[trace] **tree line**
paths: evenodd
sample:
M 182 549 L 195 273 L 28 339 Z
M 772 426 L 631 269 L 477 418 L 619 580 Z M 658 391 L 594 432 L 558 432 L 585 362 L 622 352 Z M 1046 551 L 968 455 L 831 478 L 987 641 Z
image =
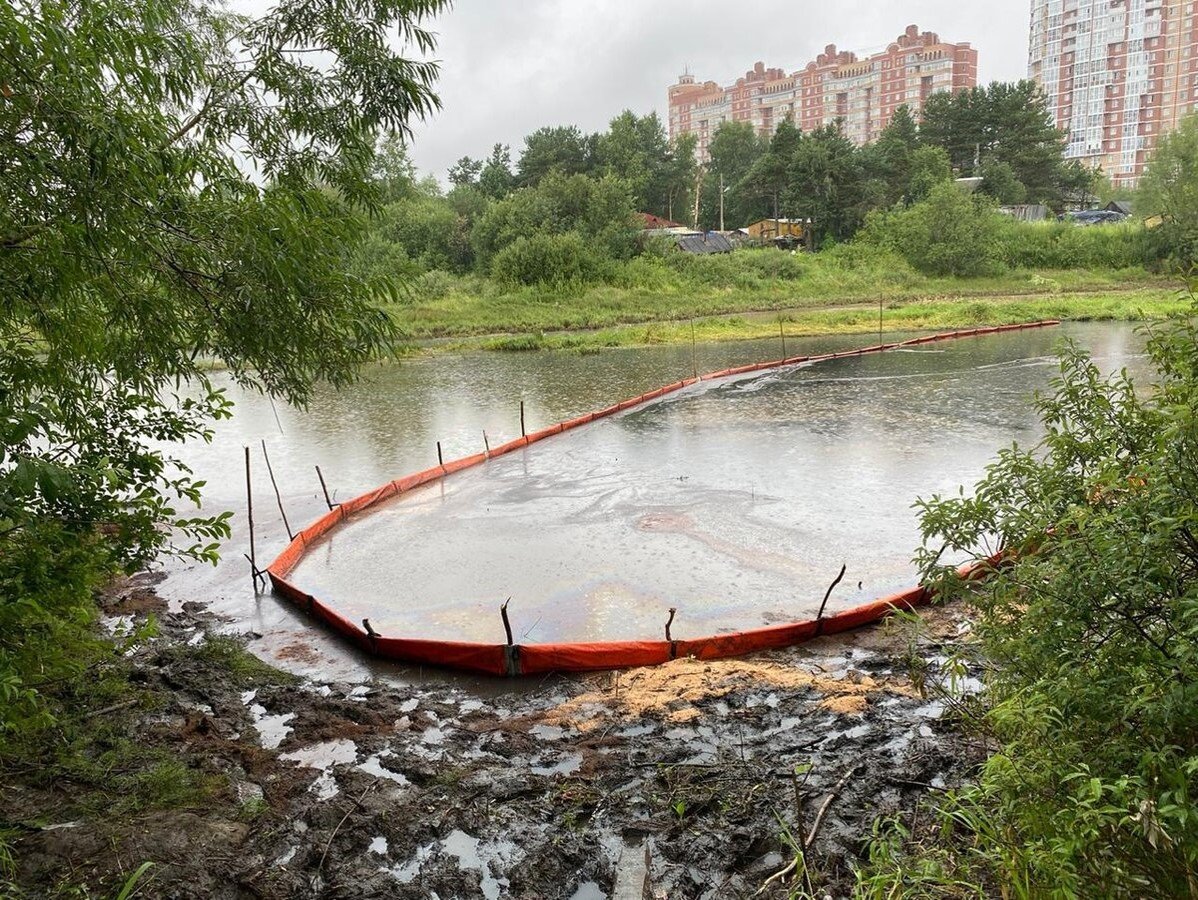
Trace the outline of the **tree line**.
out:
M 712 136 L 707 163 L 697 163 L 693 134 L 670 141 L 660 117 L 626 111 L 612 119 L 606 131 L 588 134 L 574 126 L 542 127 L 526 137 L 517 156 L 509 145 L 495 144 L 487 157 L 462 157 L 449 169 L 447 191 L 434 178 L 417 176 L 402 142 L 394 138 L 381 149 L 378 174 L 388 200 L 358 264 L 368 273 L 417 273 L 434 269 L 491 274 L 496 259 L 518 241 L 538 243 L 545 258 L 516 280 L 525 280 L 554 261 L 585 274 L 588 264 L 563 251 L 568 243 L 584 255 L 620 260 L 636 252 L 637 213 L 645 213 L 708 230 L 741 228 L 767 216 L 810 220 L 817 244 L 849 241 L 860 231 L 871 213 L 922 202 L 937 184 L 959 177 L 979 178 L 978 194 L 1000 204 L 1039 203 L 1057 209 L 1092 201 L 1101 181 L 1101 173 L 1063 159 L 1064 135 L 1052 122 L 1043 94 L 1032 81 L 1020 81 L 931 96 L 918 122 L 910 107 L 901 106 L 876 142 L 859 147 L 845 137 L 838 122 L 804 133 L 787 119 L 767 138 L 745 122 L 723 122 Z

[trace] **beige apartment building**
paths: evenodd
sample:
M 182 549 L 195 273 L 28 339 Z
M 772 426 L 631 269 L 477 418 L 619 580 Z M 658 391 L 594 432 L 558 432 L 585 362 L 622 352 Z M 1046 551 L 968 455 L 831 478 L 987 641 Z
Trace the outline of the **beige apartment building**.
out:
M 1032 0 L 1029 75 L 1044 88 L 1055 123 L 1067 133 L 1066 157 L 1101 167 L 1115 185 L 1134 186 L 1159 136 L 1175 128 L 1180 118 L 1198 105 L 1198 2 L 1184 0 Z
M 805 132 L 841 120 L 846 136 L 861 146 L 876 139 L 900 105 L 907 104 L 917 116 L 927 98 L 937 91 L 957 91 L 977 84 L 977 52 L 967 43 L 946 43 L 936 34 L 911 26 L 883 51 L 862 58 L 831 45 L 805 68 L 789 73 L 779 68 L 767 68 L 760 62 L 732 85 L 724 86 L 712 81 L 699 83 L 687 72 L 669 90 L 669 125 L 671 137 L 689 133 L 697 135 L 700 161 L 708 161 L 708 143 L 722 122 L 750 122 L 764 136 L 772 135 L 778 124 L 789 118 Z

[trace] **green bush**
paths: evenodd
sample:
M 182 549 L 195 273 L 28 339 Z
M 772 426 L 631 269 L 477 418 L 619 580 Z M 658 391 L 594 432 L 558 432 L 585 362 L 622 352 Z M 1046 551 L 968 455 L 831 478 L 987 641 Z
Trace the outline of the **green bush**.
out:
M 562 235 L 574 233 L 583 237 L 603 255 L 615 259 L 628 259 L 635 255 L 640 228 L 634 217 L 634 210 L 627 185 L 618 179 L 607 177 L 596 179 L 581 175 L 567 176 L 555 173 L 546 177 L 537 186 L 525 188 L 490 206 L 475 225 L 470 238 L 472 247 L 481 266 L 486 269 L 503 249 L 521 240 L 541 235 Z
M 585 239 L 577 233 L 543 234 L 520 238 L 498 252 L 492 263 L 492 274 L 496 281 L 511 286 L 586 284 L 603 281 L 611 272 L 611 264 Z
M 998 237 L 1002 224 L 999 215 L 983 198 L 969 197 L 953 182 L 942 182 L 931 189 L 926 200 L 910 207 L 870 215 L 863 231 L 862 240 L 888 249 L 905 258 L 915 269 L 927 275 L 968 277 L 989 274 L 1001 267 L 998 251 Z
M 998 230 L 999 257 L 1008 265 L 1015 268 L 1075 269 L 1079 268 L 1122 269 L 1143 266 L 1155 261 L 1157 255 L 1151 245 L 1148 232 L 1139 224 L 1110 225 L 1082 227 L 1066 222 L 1029 223 L 1006 220 Z
M 772 281 L 793 281 L 801 279 L 807 274 L 810 262 L 804 255 L 771 248 L 745 248 L 729 254 L 709 255 L 698 255 L 676 252 L 666 258 L 669 267 L 695 283 L 715 287 L 738 287 Z
M 861 880 L 865 896 L 995 896 L 998 891 L 917 892 L 909 876 L 920 871 L 940 888 L 1001 884 L 1003 897 L 1193 897 L 1198 860 L 1198 499 L 1198 330 L 1187 320 L 1153 338 L 1148 347 L 1159 377 L 1152 391 L 1137 392 L 1124 374 L 1107 380 L 1092 362 L 1074 349 L 1066 351 L 1053 395 L 1036 402 L 1047 434 L 1040 447 L 1005 449 L 972 494 L 923 503 L 924 574 L 948 599 L 963 598 L 977 609 L 980 652 L 989 670 L 978 729 L 993 750 L 974 785 L 947 796 L 941 807 L 941 828 L 913 846 L 900 831 L 878 840 Z M 966 584 L 940 561 L 948 553 L 984 557 L 996 545 L 1010 551 L 1010 562 L 980 588 Z

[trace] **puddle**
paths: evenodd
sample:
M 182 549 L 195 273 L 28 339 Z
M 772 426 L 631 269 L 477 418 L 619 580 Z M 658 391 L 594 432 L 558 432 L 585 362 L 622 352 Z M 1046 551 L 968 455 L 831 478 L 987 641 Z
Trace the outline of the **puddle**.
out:
M 322 773 L 310 788 L 320 801 L 327 800 L 338 794 L 339 789 L 331 768 L 337 765 L 354 763 L 357 758 L 357 745 L 351 740 L 343 739 L 315 745 L 280 755 L 281 760 L 296 762 L 300 767 L 320 769 Z
M 496 879 L 491 873 L 489 864 L 483 860 L 480 850 L 480 840 L 456 829 L 443 842 L 444 852 L 457 858 L 460 869 L 478 871 L 481 875 L 481 891 L 488 900 L 499 900 L 502 890 L 507 888 L 509 883 L 506 878 Z
M 419 847 L 412 858 L 402 865 L 379 870 L 388 873 L 402 884 L 410 884 L 416 879 L 422 869 L 439 851 L 456 859 L 460 870 L 478 872 L 481 877 L 480 889 L 486 900 L 497 900 L 506 893 L 510 883 L 507 878 L 494 876 L 491 864 L 496 861 L 510 859 L 517 850 L 515 843 L 501 840 L 491 844 L 484 844 L 478 839 L 460 830 L 454 830 L 442 841 Z
M 312 785 L 309 790 L 316 795 L 318 800 L 322 801 L 331 799 L 339 793 L 339 789 L 336 780 L 331 771 L 325 771 Z
M 608 895 L 600 887 L 596 882 L 584 882 L 578 886 L 575 892 L 571 895 L 570 900 L 608 900 Z
M 261 746 L 265 749 L 277 749 L 292 731 L 289 724 L 295 717 L 295 713 L 288 713 L 277 715 L 270 714 L 263 705 L 254 702 L 258 691 L 252 690 L 241 695 L 242 703 L 246 705 L 251 716 L 254 727 L 259 735 Z
M 385 856 L 388 852 L 389 847 L 387 839 L 381 835 L 373 839 L 369 847 L 369 852 L 379 855 Z
M 432 856 L 438 844 L 433 843 L 418 848 L 411 860 L 404 864 L 390 869 L 385 868 L 380 871 L 388 872 L 402 884 L 410 884 L 418 875 L 422 867 Z
M 421 742 L 427 745 L 432 745 L 437 746 L 443 744 L 446 736 L 444 732 L 440 727 L 433 726 L 426 729 L 421 736 Z
M 279 755 L 281 760 L 297 762 L 302 767 L 327 770 L 336 765 L 357 762 L 357 747 L 354 741 L 346 739 L 340 739 L 315 745 Z
M 562 775 L 572 774 L 580 769 L 583 758 L 581 754 L 574 754 L 564 758 L 556 764 L 551 766 L 539 766 L 535 765 L 531 766 L 531 770 L 534 774 L 543 776 Z
M 356 766 L 356 768 L 367 773 L 393 782 L 401 786 L 409 786 L 410 782 L 404 775 L 393 771 L 382 765 L 381 758 L 384 754 L 375 754 Z
M 538 725 L 530 729 L 529 733 L 532 737 L 546 741 L 559 741 L 565 736 L 565 729 L 559 726 L 543 725 Z
M 923 718 L 938 719 L 943 715 L 945 708 L 945 704 L 941 701 L 933 701 L 912 711 L 912 715 Z

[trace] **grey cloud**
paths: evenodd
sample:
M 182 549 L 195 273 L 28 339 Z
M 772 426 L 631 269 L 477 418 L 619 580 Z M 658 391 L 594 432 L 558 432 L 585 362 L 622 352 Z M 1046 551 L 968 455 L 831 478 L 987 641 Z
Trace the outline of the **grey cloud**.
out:
M 978 50 L 981 81 L 1014 79 L 1025 76 L 1029 11 L 1027 0 L 997 0 L 987 3 L 964 0 L 842 0 L 820 3 L 804 0 L 794 4 L 736 3 L 722 0 L 460 0 L 433 25 L 440 37 L 436 56 L 443 64 L 438 89 L 444 108 L 430 121 L 416 125 L 413 155 L 419 169 L 441 176 L 458 157 L 486 155 L 494 142 L 510 143 L 516 156 L 524 135 L 543 125 L 575 124 L 586 130 L 598 130 L 623 109 L 664 114 L 666 89 L 687 66 L 698 78 L 730 82 L 759 60 L 790 70 L 800 67 L 833 42 L 843 50 L 881 49 L 912 22 L 951 41 L 970 41 Z

